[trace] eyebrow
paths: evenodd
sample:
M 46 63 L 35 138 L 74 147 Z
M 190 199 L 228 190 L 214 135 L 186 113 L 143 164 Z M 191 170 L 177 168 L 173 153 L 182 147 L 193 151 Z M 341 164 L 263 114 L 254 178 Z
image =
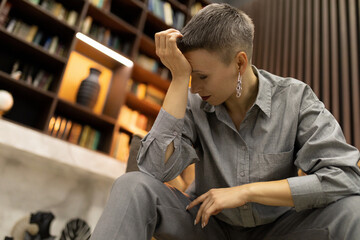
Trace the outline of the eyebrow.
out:
M 192 73 L 200 73 L 205 74 L 205 72 L 198 70 L 193 70 Z

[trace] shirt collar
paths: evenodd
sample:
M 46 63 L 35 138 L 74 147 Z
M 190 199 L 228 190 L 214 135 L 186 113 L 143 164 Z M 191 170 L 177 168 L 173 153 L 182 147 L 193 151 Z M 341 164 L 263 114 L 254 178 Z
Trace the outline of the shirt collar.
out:
M 258 78 L 259 82 L 259 89 L 257 97 L 255 102 L 254 105 L 257 105 L 266 115 L 266 116 L 270 118 L 271 114 L 271 103 L 272 91 L 272 87 L 270 83 L 259 71 L 255 66 L 252 66 L 253 71 Z M 221 105 L 215 106 L 214 106 L 210 104 L 205 101 L 202 101 L 201 105 L 201 109 L 205 111 L 210 113 L 216 111 L 218 112 L 221 111 Z

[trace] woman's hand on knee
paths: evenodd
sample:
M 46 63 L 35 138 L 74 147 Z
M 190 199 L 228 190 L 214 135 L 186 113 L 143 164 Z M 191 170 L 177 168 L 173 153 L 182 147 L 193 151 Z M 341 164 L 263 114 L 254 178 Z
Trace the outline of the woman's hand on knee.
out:
M 188 205 L 186 209 L 188 210 L 201 203 L 201 205 L 198 212 L 194 223 L 195 225 L 201 221 L 201 225 L 203 228 L 209 223 L 209 219 L 212 215 L 216 215 L 224 209 L 233 208 L 239 207 L 247 203 L 245 198 L 246 194 L 241 190 L 241 186 L 237 187 L 212 189 L 197 198 Z

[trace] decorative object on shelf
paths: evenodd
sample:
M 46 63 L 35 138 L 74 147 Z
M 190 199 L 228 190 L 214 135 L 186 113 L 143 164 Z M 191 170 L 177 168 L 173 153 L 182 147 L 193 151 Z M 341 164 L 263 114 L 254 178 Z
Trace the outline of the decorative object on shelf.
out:
M 87 107 L 92 108 L 95 106 L 100 90 L 99 77 L 101 73 L 101 71 L 95 68 L 90 68 L 90 72 L 88 77 L 81 82 L 77 95 L 76 100 L 76 102 Z
M 38 225 L 30 223 L 30 213 L 29 215 L 24 217 L 17 221 L 12 229 L 11 234 L 11 235 L 15 240 L 18 239 L 25 239 L 25 233 L 27 232 L 31 234 L 31 235 L 35 235 L 39 232 L 39 228 Z
M 66 225 L 65 228 L 62 232 L 60 240 L 87 240 L 89 239 L 91 235 L 91 231 L 89 225 L 83 220 L 78 218 L 70 220 Z
M 13 228 L 12 227 L 11 235 L 14 240 L 20 239 L 27 240 L 54 240 L 55 238 L 49 234 L 50 224 L 54 218 L 54 215 L 50 212 L 37 212 L 37 213 L 26 216 L 17 221 Z
M 14 102 L 11 93 L 8 92 L 4 90 L 0 90 L 0 118 L 6 112 L 12 108 Z
M 41 212 L 41 211 L 34 214 L 31 214 L 30 221 L 30 223 L 38 225 L 39 229 L 38 233 L 35 235 L 33 235 L 27 231 L 25 232 L 25 236 L 24 240 L 53 240 L 56 238 L 53 236 L 51 236 L 49 232 L 51 223 L 55 217 L 54 216 L 51 212 Z

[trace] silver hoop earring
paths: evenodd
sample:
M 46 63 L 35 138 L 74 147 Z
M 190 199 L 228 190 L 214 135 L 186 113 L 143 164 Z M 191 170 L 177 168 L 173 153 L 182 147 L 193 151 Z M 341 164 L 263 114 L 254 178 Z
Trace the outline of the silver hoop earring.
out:
M 239 71 L 239 73 L 237 83 L 236 92 L 236 96 L 238 99 L 241 95 L 242 87 L 242 77 L 240 73 Z

